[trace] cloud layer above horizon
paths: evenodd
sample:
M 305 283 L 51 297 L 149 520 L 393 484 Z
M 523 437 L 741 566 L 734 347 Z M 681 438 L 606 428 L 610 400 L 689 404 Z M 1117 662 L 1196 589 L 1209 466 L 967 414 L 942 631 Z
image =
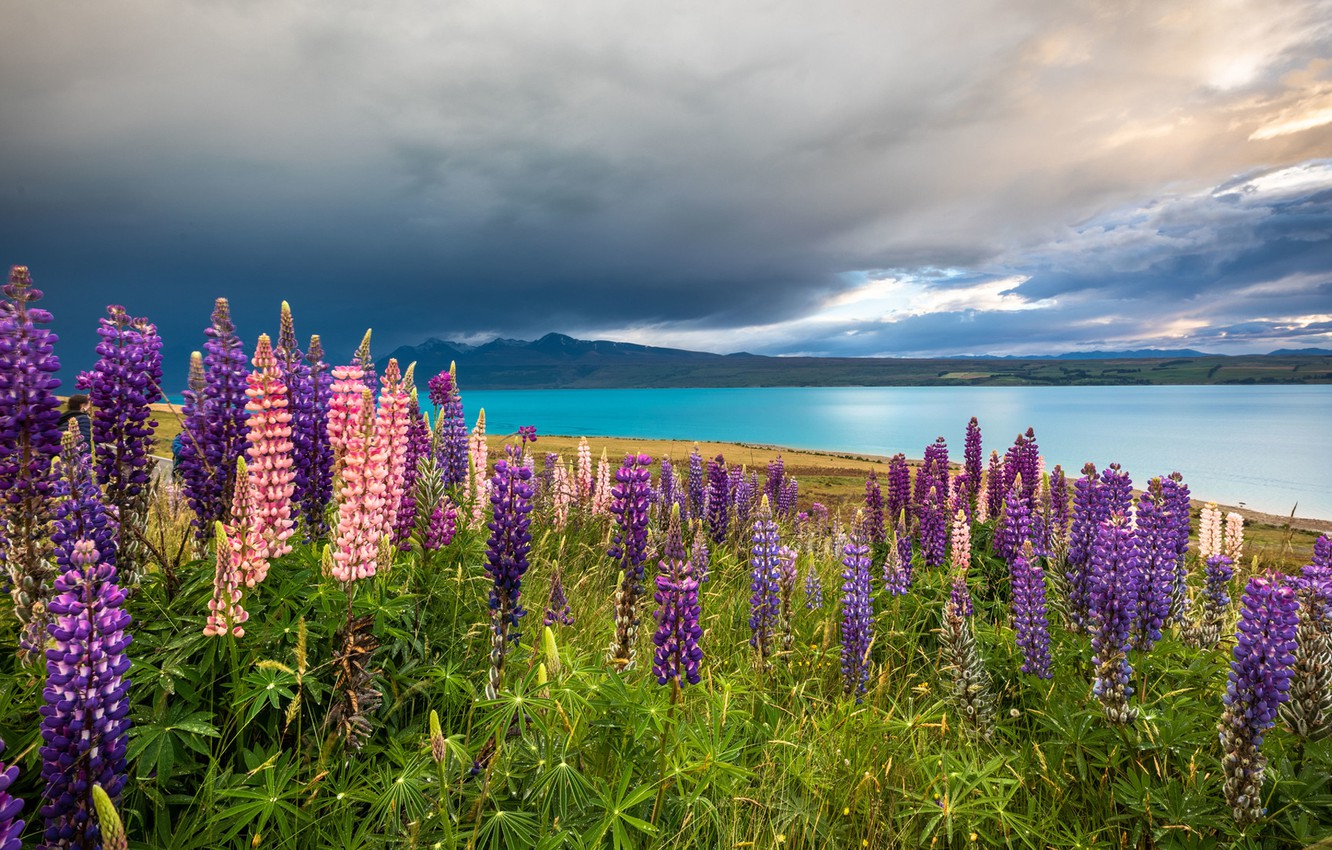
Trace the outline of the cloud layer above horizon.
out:
M 533 336 L 552 331 L 712 350 L 852 355 L 1051 352 L 1095 348 L 1192 347 L 1226 354 L 1332 344 L 1332 2 L 1272 0 L 1130 4 L 1107 2 L 680 3 L 204 2 L 114 0 L 95 5 L 23 0 L 0 8 L 7 44 L 0 58 L 0 261 L 29 265 L 66 332 L 87 339 L 105 303 L 122 303 L 197 347 L 213 295 L 229 295 L 246 334 L 274 328 L 279 299 L 291 300 L 302 331 L 322 331 L 338 357 L 372 324 L 382 347 L 436 337 Z

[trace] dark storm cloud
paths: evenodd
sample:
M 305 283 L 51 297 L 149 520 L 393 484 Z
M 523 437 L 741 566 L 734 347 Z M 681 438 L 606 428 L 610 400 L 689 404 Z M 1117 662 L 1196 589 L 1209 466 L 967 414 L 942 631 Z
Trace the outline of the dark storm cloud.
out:
M 366 325 L 377 327 L 378 349 L 430 335 L 536 335 L 552 329 L 666 342 L 685 337 L 701 348 L 869 353 L 1091 343 L 1111 313 L 1116 338 L 1129 338 L 1142 302 L 1203 297 L 1214 274 L 1255 285 L 1284 261 L 1289 275 L 1322 271 L 1315 231 L 1327 204 L 1300 220 L 1296 208 L 1214 199 L 1191 207 L 1178 201 L 1241 174 L 1304 162 L 1328 150 L 1328 2 L 1239 2 L 1222 14 L 1201 2 L 1131 5 L 974 0 L 945 7 L 919 0 L 883 5 L 760 3 L 631 6 L 610 2 L 482 4 L 114 1 L 96 5 L 22 0 L 0 10 L 7 41 L 0 63 L 0 261 L 28 264 L 71 337 L 91 341 L 94 318 L 108 301 L 154 317 L 176 349 L 198 346 L 213 295 L 229 295 L 246 337 L 274 326 L 278 300 L 291 300 L 302 332 L 322 331 L 335 354 L 350 351 Z M 839 320 L 804 322 L 879 270 L 917 282 L 941 315 L 903 315 L 884 328 L 841 327 Z M 1027 278 L 1007 300 L 989 292 L 974 310 L 929 295 L 1011 275 Z M 1142 207 L 1146 222 L 1115 218 Z

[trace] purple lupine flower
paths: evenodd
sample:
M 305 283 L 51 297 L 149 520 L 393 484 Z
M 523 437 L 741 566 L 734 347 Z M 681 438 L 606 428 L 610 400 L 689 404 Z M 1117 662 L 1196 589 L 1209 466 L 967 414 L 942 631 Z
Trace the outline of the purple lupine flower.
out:
M 728 473 L 723 455 L 719 454 L 708 462 L 707 514 L 709 534 L 714 543 L 720 545 L 725 541 L 728 529 L 729 512 Z
M 290 417 L 292 470 L 294 474 L 292 498 L 294 521 L 298 516 L 312 482 L 310 462 L 315 438 L 314 380 L 310 363 L 306 361 L 297 341 L 293 317 L 289 303 L 284 300 L 281 304 L 279 331 L 274 353 L 280 378 L 287 391 L 287 412 Z
M 870 543 L 874 545 L 882 544 L 885 540 L 884 509 L 883 495 L 879 484 L 876 471 L 871 470 L 868 475 L 865 487 L 865 517 L 867 536 Z
M 780 514 L 779 503 L 781 499 L 785 485 L 785 470 L 783 457 L 779 454 L 768 463 L 767 476 L 765 480 L 763 493 L 768 497 L 770 506 L 775 513 Z
M 678 506 L 673 506 L 655 584 L 655 592 L 657 628 L 652 638 L 655 646 L 653 672 L 659 684 L 664 685 L 673 680 L 696 684 L 700 681 L 698 663 L 703 654 L 698 644 L 702 632 L 699 622 L 698 582 L 684 548 Z
M 1133 644 L 1135 649 L 1148 651 L 1161 639 L 1162 629 L 1170 615 L 1175 566 L 1175 555 L 1172 525 L 1162 479 L 1158 476 L 1149 482 L 1148 490 L 1138 498 L 1134 534 L 1139 561 L 1138 594 L 1138 605 L 1133 628 Z
M 710 556 L 705 533 L 701 522 L 697 522 L 690 559 L 694 572 L 700 583 L 706 583 L 709 578 L 709 570 Z M 679 506 L 678 500 L 674 505 Z
M 443 494 L 436 503 L 429 517 L 422 540 L 422 548 L 427 551 L 437 551 L 447 547 L 452 541 L 457 531 L 457 509 L 447 494 Z
M 1031 526 L 1031 506 L 1026 494 L 1020 474 L 1013 479 L 1005 500 L 1004 510 L 993 538 L 992 546 L 995 554 L 1011 565 L 1025 543 L 1032 539 Z
M 24 805 L 23 799 L 10 794 L 9 789 L 20 773 L 17 766 L 7 766 L 0 761 L 0 850 L 21 850 L 21 835 L 25 826 L 25 821 L 17 819 Z M 5 742 L 0 738 L 0 754 L 5 750 Z
M 556 622 L 570 627 L 574 622 L 572 615 L 562 583 L 562 573 L 557 570 L 551 581 L 549 599 L 543 621 L 545 626 L 553 626 Z
M 60 574 L 74 567 L 73 555 L 76 544 L 81 540 L 91 540 L 103 563 L 115 566 L 119 524 L 102 501 L 102 494 L 88 466 L 87 453 L 80 430 L 72 421 L 62 441 L 60 470 L 61 476 L 55 494 L 62 498 L 57 506 L 50 534 L 50 542 L 54 548 L 54 559 Z
M 227 298 L 217 298 L 206 337 L 202 387 L 193 385 L 185 394 L 183 440 L 180 454 L 184 493 L 196 515 L 196 533 L 201 541 L 210 538 L 217 522 L 228 518 L 237 460 L 247 449 L 245 415 L 247 378 L 250 370 L 249 358 L 232 322 Z
M 1172 574 L 1170 621 L 1180 625 L 1187 619 L 1187 581 L 1188 573 L 1186 560 L 1190 539 L 1190 492 L 1180 473 L 1174 472 L 1162 480 L 1165 512 L 1169 528 L 1168 539 L 1173 563 Z
M 1046 529 L 1046 547 L 1053 553 L 1067 553 L 1070 515 L 1069 510 L 1069 497 L 1066 478 L 1062 466 L 1056 464 L 1051 473 L 1049 485 L 1050 519 Z
M 908 523 L 912 517 L 911 492 L 911 472 L 904 454 L 899 453 L 890 458 L 887 479 L 887 491 L 885 495 L 885 509 L 886 521 L 895 522 L 906 511 Z
M 796 550 L 786 546 L 781 546 L 778 553 L 779 567 L 779 606 L 778 629 L 781 650 L 788 654 L 794 647 L 794 631 L 793 598 L 798 576 L 797 562 L 798 554 Z
M 901 596 L 909 591 L 913 578 L 913 568 L 912 561 L 913 553 L 911 537 L 908 532 L 905 517 L 899 517 L 895 527 L 894 538 L 890 546 L 884 566 L 884 583 L 890 595 Z
M 1091 559 L 1100 525 L 1110 516 L 1104 509 L 1106 502 L 1099 496 L 1102 485 L 1094 465 L 1088 462 L 1083 468 L 1083 476 L 1074 484 L 1073 513 L 1067 556 L 1067 600 L 1069 624 L 1073 631 L 1084 631 L 1090 628 Z
M 979 495 L 983 466 L 982 436 L 977 418 L 973 416 L 969 420 L 966 430 L 964 449 L 964 469 L 967 484 L 966 495 L 969 507 L 974 506 Z
M 940 568 L 947 562 L 948 522 L 946 493 L 941 490 L 941 484 L 936 480 L 926 491 L 919 507 L 920 513 L 919 535 L 923 562 L 929 568 Z
M 123 609 L 125 594 L 116 582 L 116 568 L 103 562 L 90 540 L 82 540 L 75 545 L 72 568 L 58 577 L 50 607 L 53 617 L 48 629 L 52 643 L 46 651 L 47 676 L 42 713 L 44 804 L 39 810 L 45 821 L 44 839 L 48 847 L 98 847 L 99 830 L 93 812 L 92 786 L 96 783 L 112 798 L 118 797 L 126 779 L 126 750 L 129 727 L 127 685 L 123 677 L 131 665 L 126 653 L 130 616 Z
M 1215 553 L 1206 559 L 1203 572 L 1203 585 L 1192 643 L 1202 649 L 1211 649 L 1218 645 L 1231 606 L 1230 583 L 1234 575 L 1233 562 L 1229 556 Z
M 1104 503 L 1101 510 L 1106 516 L 1118 513 L 1128 515 L 1132 506 L 1132 482 L 1128 473 L 1122 470 L 1119 464 L 1111 463 L 1102 471 L 1101 481 L 1103 488 L 1099 494 Z
M 1298 604 L 1295 591 L 1282 575 L 1273 571 L 1250 579 L 1242 598 L 1237 635 L 1224 703 L 1225 710 L 1218 728 L 1223 755 L 1222 764 L 1225 775 L 1225 796 L 1237 823 L 1243 827 L 1258 820 L 1266 813 L 1262 803 L 1262 780 L 1267 758 L 1260 752 L 1265 731 L 1274 725 L 1279 707 L 1287 701 L 1294 658 L 1298 620 Z
M 438 460 L 445 486 L 452 488 L 464 487 L 469 474 L 468 431 L 461 397 L 456 377 L 456 366 L 452 363 L 449 370 L 441 372 L 427 382 L 430 398 L 437 411 L 436 429 L 440 440 Z
M 668 505 L 676 503 L 676 484 L 672 462 L 669 458 L 663 456 L 660 460 L 659 487 L 663 504 Z
M 648 493 L 651 484 L 650 455 L 629 453 L 615 474 L 617 484 L 612 490 L 612 504 L 609 510 L 615 517 L 616 529 L 608 555 L 619 567 L 621 579 L 615 597 L 615 631 L 608 658 L 619 673 L 631 669 L 636 659 L 636 644 L 639 625 L 637 603 L 643 589 L 643 575 L 648 545 L 649 503 Z
M 937 497 L 942 510 L 946 511 L 949 501 L 951 480 L 948 463 L 948 448 L 944 437 L 938 436 L 934 442 L 925 448 L 923 462 L 916 474 L 913 495 L 913 504 L 918 508 L 924 505 L 930 486 L 936 486 L 938 490 Z
M 1316 566 L 1332 568 L 1332 538 L 1325 534 L 1318 536 L 1314 544 L 1311 563 Z
M 824 603 L 824 598 L 822 582 L 816 567 L 816 558 L 811 558 L 807 567 L 804 588 L 806 599 L 805 607 L 809 610 L 821 610 Z
M 161 399 L 162 359 L 162 341 L 155 326 L 143 318 L 131 318 L 122 306 L 112 305 L 107 308 L 110 318 L 100 319 L 96 352 L 101 356 L 91 371 L 80 374 L 78 385 L 88 393 L 92 408 L 91 425 L 97 481 L 102 485 L 107 503 L 115 507 L 121 523 L 142 527 L 146 521 L 148 488 L 151 475 L 149 452 L 157 422 L 151 419 L 151 405 Z
M 758 518 L 754 520 L 750 561 L 751 583 L 751 616 L 749 622 L 751 633 L 750 643 L 758 652 L 760 665 L 765 667 L 772 650 L 771 643 L 774 636 L 780 611 L 780 570 L 778 526 L 773 518 L 766 494 L 760 505 Z
M 506 457 L 497 461 L 490 485 L 490 498 L 493 514 L 488 526 L 491 533 L 488 540 L 486 569 L 494 582 L 488 600 L 492 615 L 492 643 L 490 675 L 486 691 L 488 698 L 494 699 L 502 686 L 504 660 L 510 642 L 519 640 L 518 623 L 526 612 L 520 603 L 522 578 L 527 569 L 531 537 L 529 531 L 533 492 L 530 469 L 521 463 L 521 447 L 510 444 L 506 448 Z
M 847 694 L 855 693 L 857 703 L 862 701 L 869 675 L 869 661 L 868 654 L 873 635 L 873 614 L 871 600 L 870 567 L 871 561 L 863 527 L 863 517 L 857 517 L 847 541 L 843 547 L 841 649 L 841 666 L 843 677 L 843 691 Z
M 793 518 L 797 510 L 799 491 L 799 483 L 797 479 L 788 476 L 779 496 L 778 507 L 778 512 L 781 517 Z
M 988 468 L 986 475 L 986 515 L 991 518 L 998 517 L 1001 513 L 1007 490 L 1005 483 L 1005 469 L 996 450 L 992 451 L 990 456 Z
M 1136 577 L 1139 571 L 1132 532 L 1124 515 L 1116 514 L 1099 527 L 1091 558 L 1090 587 L 1092 643 L 1095 674 L 1093 693 L 1102 703 L 1107 717 L 1112 723 L 1127 723 L 1135 715 L 1127 703 L 1134 690 L 1129 683 L 1132 670 L 1127 657 L 1130 641 L 1130 630 L 1137 607 Z
M 751 523 L 754 491 L 752 481 L 744 476 L 741 469 L 741 474 L 737 479 L 733 491 L 733 502 L 734 524 L 735 528 L 742 529 L 748 527 Z
M 53 319 L 48 311 L 31 305 L 42 298 L 42 292 L 34 288 L 27 267 L 13 266 L 0 303 L 0 541 L 5 542 L 4 558 L 17 614 L 24 628 L 20 639 L 24 657 L 42 645 L 45 631 L 44 602 L 49 596 L 52 571 L 45 559 L 50 547 L 44 530 L 51 513 L 51 499 L 58 477 L 51 463 L 60 450 L 59 403 L 53 393 L 61 381 L 54 376 L 61 364 L 52 347 L 59 337 L 43 326 Z
M 694 446 L 689 457 L 688 479 L 689 507 L 689 518 L 694 519 L 704 519 L 705 492 L 704 466 L 702 457 L 699 453 L 698 447 Z
M 407 411 L 408 425 L 407 440 L 404 461 L 404 474 L 403 491 L 395 521 L 395 540 L 400 551 L 407 551 L 410 547 L 411 534 L 417 523 L 418 504 L 416 490 L 416 483 L 420 474 L 420 461 L 430 455 L 431 432 L 417 402 L 417 396 L 413 392 Z
M 1021 672 L 1035 675 L 1043 679 L 1051 679 L 1049 646 L 1050 640 L 1046 600 L 1045 574 L 1030 542 L 1025 540 L 1010 568 L 1013 589 L 1012 608 L 1018 644 L 1024 654 Z
M 328 433 L 328 425 L 332 378 L 330 368 L 323 358 L 323 350 L 319 335 L 312 335 L 305 358 L 310 381 L 308 409 L 303 407 L 300 420 L 293 420 L 293 435 L 298 425 L 303 433 L 302 443 L 296 444 L 293 459 L 297 474 L 299 501 L 304 518 L 307 539 L 316 539 L 327 530 L 325 509 L 332 496 L 333 450 Z

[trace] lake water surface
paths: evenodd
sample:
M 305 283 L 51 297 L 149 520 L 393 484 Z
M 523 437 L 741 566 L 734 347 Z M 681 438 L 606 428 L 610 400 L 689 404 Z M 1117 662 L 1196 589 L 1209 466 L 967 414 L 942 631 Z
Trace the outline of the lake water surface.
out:
M 469 425 L 484 406 L 490 434 L 511 433 L 520 425 L 534 424 L 539 433 L 745 442 L 880 455 L 902 452 L 916 459 L 937 435 L 947 438 L 951 458 L 960 462 L 966 423 L 973 414 L 981 424 L 986 458 L 992 449 L 1003 451 L 1018 433 L 1032 426 L 1048 468 L 1059 462 L 1073 478 L 1085 462 L 1120 462 L 1139 486 L 1155 475 L 1180 471 L 1196 497 L 1287 515 L 1296 504 L 1299 516 L 1332 518 L 1332 386 L 1248 386 L 789 388 L 635 389 L 591 390 L 466 390 L 463 394 Z

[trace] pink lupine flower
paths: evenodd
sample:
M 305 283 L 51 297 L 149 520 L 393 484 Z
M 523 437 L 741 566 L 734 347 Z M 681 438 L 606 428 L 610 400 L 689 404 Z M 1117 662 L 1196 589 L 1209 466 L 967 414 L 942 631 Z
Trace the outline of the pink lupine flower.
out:
M 489 503 L 490 491 L 490 481 L 488 473 L 488 444 L 486 440 L 486 431 L 485 410 L 481 409 L 470 437 L 469 452 L 472 464 L 472 486 L 468 489 L 476 491 L 473 503 L 472 527 L 479 528 L 484 517 L 485 505 Z
M 255 368 L 247 377 L 248 446 L 246 452 L 254 501 L 252 522 L 261 535 L 264 544 L 265 576 L 267 561 L 292 551 L 288 539 L 293 532 L 294 523 L 291 514 L 291 502 L 295 487 L 291 415 L 288 410 L 288 389 L 284 382 L 268 336 L 260 335 L 252 363 Z
M 951 533 L 951 562 L 956 569 L 965 573 L 969 568 L 971 560 L 971 545 L 970 524 L 966 517 L 965 512 L 960 509 L 954 515 Z
M 364 380 L 366 371 L 358 365 L 347 365 L 333 368 L 331 373 L 333 378 L 331 385 L 327 427 L 328 439 L 333 452 L 335 472 L 341 467 L 347 448 L 347 441 L 360 424 L 360 408 L 362 395 L 368 388 Z
M 1233 562 L 1238 562 L 1242 554 L 1244 517 L 1239 512 L 1231 512 L 1226 515 L 1224 535 L 1225 553 Z
M 608 514 L 612 499 L 611 492 L 611 470 L 606 455 L 606 451 L 604 448 L 597 466 L 597 479 L 592 498 L 592 510 L 594 514 Z
M 988 522 L 988 499 L 983 497 L 977 499 L 975 514 L 975 522 L 980 523 Z
M 338 499 L 338 522 L 336 532 L 332 571 L 334 578 L 345 583 L 374 575 L 377 567 L 378 543 L 384 506 L 384 469 L 388 463 L 382 447 L 373 446 L 374 404 L 370 391 L 366 389 L 362 392 L 357 426 L 348 431 Z
M 268 571 L 267 545 L 257 521 L 256 496 L 252 478 L 243 458 L 238 458 L 230 523 L 217 523 L 216 549 L 217 559 L 213 599 L 209 603 L 210 612 L 204 630 L 206 636 L 220 636 L 229 632 L 238 638 L 244 635 L 242 625 L 249 617 L 240 604 L 243 587 L 253 587 L 264 580 Z
M 381 390 L 372 439 L 372 453 L 383 456 L 384 507 L 379 514 L 380 536 L 394 533 L 398 509 L 402 501 L 406 478 L 407 437 L 410 424 L 409 413 L 410 395 L 404 389 L 397 360 L 391 358 L 381 379 Z
M 1212 556 L 1222 554 L 1222 520 L 1221 515 L 1215 503 L 1208 503 L 1201 511 L 1200 518 L 1198 551 L 1200 560 L 1205 561 Z
M 577 463 L 575 476 L 577 499 L 580 504 L 587 504 L 592 495 L 594 485 L 593 468 L 591 449 L 586 438 L 582 436 L 577 449 Z

